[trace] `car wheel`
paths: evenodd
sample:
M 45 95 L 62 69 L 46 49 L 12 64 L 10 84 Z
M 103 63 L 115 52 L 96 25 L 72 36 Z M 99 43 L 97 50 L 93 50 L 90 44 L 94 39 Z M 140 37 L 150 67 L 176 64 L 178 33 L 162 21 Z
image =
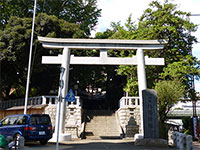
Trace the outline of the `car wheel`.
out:
M 43 140 L 41 141 L 40 142 L 41 145 L 46 145 L 48 141 L 47 140 Z

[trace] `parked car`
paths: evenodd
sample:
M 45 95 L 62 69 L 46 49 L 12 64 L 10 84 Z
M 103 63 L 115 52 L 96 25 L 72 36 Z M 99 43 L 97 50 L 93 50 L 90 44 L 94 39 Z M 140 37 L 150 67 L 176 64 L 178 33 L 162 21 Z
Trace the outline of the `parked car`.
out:
M 52 126 L 50 117 L 46 114 L 18 114 L 16 115 L 11 115 L 7 116 L 3 119 L 0 122 L 0 134 L 1 134 L 5 137 L 11 136 L 14 140 L 18 139 L 19 136 L 23 136 L 25 140 L 25 142 L 28 141 L 41 141 L 39 142 L 43 145 L 47 144 L 48 140 L 52 138 Z

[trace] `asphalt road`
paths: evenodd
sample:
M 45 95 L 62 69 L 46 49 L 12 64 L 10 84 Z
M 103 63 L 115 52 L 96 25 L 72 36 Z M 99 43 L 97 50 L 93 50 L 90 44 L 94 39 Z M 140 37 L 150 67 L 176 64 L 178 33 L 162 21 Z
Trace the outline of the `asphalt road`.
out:
M 150 147 L 145 147 L 139 146 L 141 147 L 136 147 L 134 146 L 134 142 L 131 140 L 77 140 L 73 141 L 69 141 L 61 144 L 59 144 L 59 150 L 174 150 L 174 148 L 166 148 L 158 147 L 160 148 Z M 46 145 L 40 145 L 40 143 L 34 142 L 32 143 L 27 143 L 24 149 L 27 150 L 56 150 L 56 144 L 54 143 L 49 143 Z

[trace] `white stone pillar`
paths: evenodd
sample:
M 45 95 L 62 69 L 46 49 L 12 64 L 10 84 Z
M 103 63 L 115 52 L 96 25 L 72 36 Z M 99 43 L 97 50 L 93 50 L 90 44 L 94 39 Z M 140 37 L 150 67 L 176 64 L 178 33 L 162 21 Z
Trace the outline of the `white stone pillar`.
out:
M 47 104 L 47 101 L 45 96 L 42 96 L 42 104 Z
M 65 70 L 63 76 L 63 81 L 64 85 L 62 91 L 62 98 L 63 98 L 65 97 L 68 91 L 68 82 L 69 74 L 70 58 L 70 48 L 69 50 L 66 46 L 63 50 L 62 60 L 62 64 L 61 65 Z M 64 99 L 63 99 L 62 99 L 61 103 L 60 118 L 60 122 L 59 133 L 64 133 L 64 125 L 65 121 L 66 107 L 66 103 Z M 56 126 L 58 122 L 58 118 L 59 104 L 60 103 L 58 100 L 57 107 L 56 124 Z M 57 133 L 58 129 L 57 125 L 56 127 L 55 125 L 55 133 Z M 60 90 L 59 92 L 58 97 L 60 96 Z
M 143 106 L 142 91 L 143 90 L 147 89 L 146 77 L 145 66 L 145 60 L 144 53 L 143 49 L 137 49 L 137 70 L 138 82 L 139 94 L 140 102 L 140 106 L 141 122 L 141 132 L 142 136 L 144 135 L 144 131 L 143 118 Z

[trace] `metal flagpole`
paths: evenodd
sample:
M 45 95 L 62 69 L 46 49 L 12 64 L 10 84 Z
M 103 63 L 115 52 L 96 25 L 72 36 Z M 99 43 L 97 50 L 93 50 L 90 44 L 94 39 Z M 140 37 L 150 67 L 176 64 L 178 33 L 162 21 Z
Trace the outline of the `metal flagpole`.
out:
M 26 90 L 25 99 L 24 114 L 28 113 L 27 112 L 28 97 L 29 89 L 30 75 L 31 64 L 32 52 L 33 39 L 34 29 L 35 18 L 36 8 L 37 0 L 35 0 L 34 3 L 34 11 L 33 15 L 32 28 L 31 38 L 30 47 L 29 59 L 28 70 L 27 79 Z

